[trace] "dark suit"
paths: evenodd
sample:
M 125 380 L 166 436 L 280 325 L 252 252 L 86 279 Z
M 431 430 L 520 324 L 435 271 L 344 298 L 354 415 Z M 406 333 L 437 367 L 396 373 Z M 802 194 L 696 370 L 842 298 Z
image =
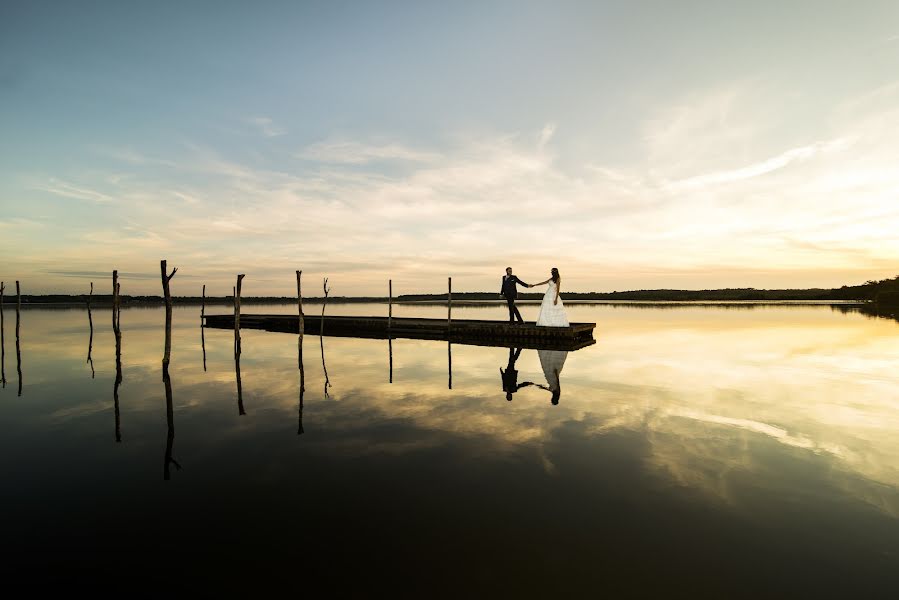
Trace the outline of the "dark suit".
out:
M 518 279 L 516 275 L 508 276 L 503 275 L 500 294 L 506 298 L 508 306 L 509 314 L 509 322 L 512 323 L 516 317 L 519 323 L 524 321 L 514 303 L 517 298 L 517 289 L 516 285 L 521 285 L 527 288 L 527 284 Z

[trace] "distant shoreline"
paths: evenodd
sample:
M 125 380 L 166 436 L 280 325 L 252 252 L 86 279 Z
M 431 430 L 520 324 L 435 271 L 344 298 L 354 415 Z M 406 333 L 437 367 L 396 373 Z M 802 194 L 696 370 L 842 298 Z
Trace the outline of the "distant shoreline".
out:
M 580 300 L 563 300 L 567 306 L 597 306 L 601 305 L 618 306 L 696 307 L 701 306 L 855 306 L 870 304 L 868 300 Z M 58 302 L 23 301 L 22 308 L 87 308 L 87 303 L 78 301 Z M 505 307 L 505 300 L 457 300 L 453 298 L 453 305 L 459 307 Z M 296 300 L 281 298 L 255 298 L 251 301 L 241 300 L 243 306 L 262 305 L 285 305 L 296 306 Z M 444 300 L 394 300 L 393 305 L 412 306 L 448 306 L 448 301 Z M 328 304 L 342 305 L 349 304 L 388 304 L 388 299 L 329 299 Z M 161 298 L 159 302 L 123 302 L 122 308 L 153 308 L 165 305 Z M 232 305 L 231 301 L 210 302 L 206 301 L 206 306 L 212 308 Z M 517 300 L 518 305 L 540 305 L 542 300 L 531 299 Z M 173 304 L 177 306 L 200 306 L 201 302 L 183 302 L 175 298 Z M 95 301 L 91 303 L 91 308 L 111 308 L 111 302 L 99 302 Z M 321 299 L 304 299 L 304 304 L 321 305 Z M 15 310 L 15 302 L 4 302 L 3 310 Z
M 603 292 L 562 292 L 562 298 L 566 304 L 669 304 L 673 303 L 744 304 L 804 303 L 809 304 L 861 304 L 872 301 L 893 303 L 899 291 L 899 277 L 878 281 L 869 281 L 864 284 L 837 288 L 779 289 L 733 288 L 696 290 L 659 289 Z M 22 305 L 86 306 L 89 295 L 44 294 L 40 295 L 21 295 Z M 453 305 L 486 306 L 504 303 L 498 292 L 461 292 L 452 294 Z M 447 293 L 439 294 L 402 294 L 391 299 L 395 304 L 446 305 L 448 301 Z M 199 305 L 204 303 L 209 306 L 233 306 L 233 296 L 202 297 L 198 296 L 177 296 L 172 298 L 174 305 Z M 119 300 L 122 307 L 157 306 L 165 304 L 162 296 L 150 295 L 133 296 L 122 295 Z M 388 303 L 388 296 L 360 296 L 356 297 L 327 297 L 328 304 Z M 275 304 L 297 304 L 296 296 L 276 297 L 241 297 L 242 305 Z M 521 291 L 517 301 L 522 304 L 541 303 L 544 294 Z M 112 306 L 112 296 L 108 294 L 96 294 L 91 297 L 91 306 Z M 325 299 L 321 297 L 303 297 L 303 304 L 321 304 Z M 16 296 L 7 293 L 5 300 L 8 307 L 16 302 Z

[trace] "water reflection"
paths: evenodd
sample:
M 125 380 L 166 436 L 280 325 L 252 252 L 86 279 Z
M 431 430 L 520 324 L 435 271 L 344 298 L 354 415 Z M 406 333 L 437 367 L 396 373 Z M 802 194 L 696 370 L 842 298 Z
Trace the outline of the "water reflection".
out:
M 537 386 L 552 393 L 551 404 L 558 405 L 561 393 L 560 375 L 569 352 L 565 351 L 543 350 L 538 350 L 538 354 L 541 366 L 548 385 L 547 386 L 539 385 Z
M 122 442 L 119 395 L 119 389 L 123 381 L 122 364 L 121 353 L 122 355 L 122 336 L 121 331 L 117 324 L 114 331 L 115 349 L 115 363 L 116 371 L 113 394 L 114 402 L 115 434 L 115 439 L 118 444 Z
M 301 435 L 304 433 L 303 418 L 305 383 L 305 372 L 303 358 L 303 335 L 301 334 L 298 338 L 298 360 L 299 382 L 299 398 L 297 435 Z
M 163 380 L 165 392 L 166 404 L 166 416 L 167 428 L 166 445 L 164 461 L 164 480 L 170 480 L 170 466 L 173 465 L 180 471 L 182 467 L 178 461 L 172 455 L 175 436 L 173 408 L 173 398 L 171 380 L 168 368 L 163 368 Z
M 524 387 L 533 386 L 534 382 L 526 381 L 519 384 L 518 379 L 519 372 L 516 368 L 516 363 L 522 352 L 522 348 L 509 347 L 509 351 L 507 364 L 505 370 L 500 366 L 500 372 L 503 390 L 506 394 L 506 401 L 512 401 L 514 393 Z
M 241 345 L 239 332 L 235 331 L 234 348 L 234 353 L 235 373 L 237 393 L 238 413 L 241 417 L 246 414 L 243 402 L 242 391 L 241 364 L 240 366 L 241 352 Z
M 93 380 L 95 377 L 95 371 L 92 356 L 92 346 L 94 333 L 91 306 L 89 301 L 87 305 L 87 309 L 89 324 L 89 343 L 86 362 L 89 364 L 91 370 L 92 378 Z
M 204 372 L 207 372 L 207 363 L 205 341 L 205 329 L 203 324 L 201 320 L 200 330 L 201 332 L 201 343 L 203 362 L 203 368 Z
M 159 548 L 157 535 L 190 553 L 215 552 L 224 523 L 232 543 L 257 548 L 259 563 L 287 573 L 301 553 L 334 555 L 335 546 L 361 548 L 340 564 L 341 570 L 373 559 L 385 539 L 398 540 L 385 562 L 400 560 L 411 572 L 434 574 L 434 552 L 445 550 L 452 568 L 502 567 L 517 575 L 534 564 L 549 565 L 532 573 L 543 587 L 600 576 L 611 590 L 639 588 L 646 568 L 665 575 L 665 581 L 698 582 L 693 597 L 728 597 L 732 581 L 755 582 L 756 598 L 801 571 L 803 585 L 826 590 L 821 578 L 842 576 L 866 589 L 895 582 L 899 552 L 899 408 L 897 404 L 899 341 L 894 322 L 819 309 L 657 311 L 574 307 L 581 319 L 604 323 L 599 344 L 570 354 L 410 340 L 388 340 L 388 365 L 384 365 L 381 340 L 329 338 L 328 360 L 304 362 L 304 346 L 289 335 L 245 330 L 252 359 L 243 366 L 254 389 L 254 411 L 242 419 L 233 413 L 229 331 L 210 329 L 208 374 L 194 360 L 178 361 L 183 345 L 193 357 L 197 309 L 175 308 L 174 360 L 165 379 L 166 433 L 158 417 L 160 309 L 129 311 L 129 385 L 123 418 L 129 418 L 129 443 L 114 450 L 90 441 L 108 435 L 108 405 L 95 399 L 103 378 L 66 380 L 65 372 L 83 372 L 83 314 L 34 310 L 29 316 L 30 395 L 40 401 L 0 404 L 9 435 L 0 438 L 0 462 L 14 529 L 9 539 L 49 541 L 81 533 L 78 523 L 111 521 L 116 532 L 95 532 L 99 547 L 125 528 L 136 544 Z M 159 488 L 157 442 L 165 434 L 164 479 L 173 478 L 188 454 L 192 486 Z M 314 390 L 325 384 L 332 400 L 303 413 L 306 382 Z M 499 401 L 495 370 L 499 367 L 503 393 L 514 396 L 532 379 L 542 386 L 522 393 L 540 402 Z M 179 381 L 179 457 L 174 457 L 173 381 Z M 233 504 L 260 516 L 249 522 L 232 519 Z M 110 344 L 97 344 L 96 365 L 111 361 Z M 70 456 L 91 468 L 72 473 Z M 300 505 L 317 519 L 296 521 Z M 560 403 L 562 373 L 566 375 L 566 403 Z M 723 567 L 697 573 L 696 563 Z M 98 565 L 96 547 L 83 552 Z M 329 373 L 343 385 L 330 389 Z M 162 522 L 178 524 L 157 534 Z M 38 516 L 59 515 L 48 525 Z M 162 491 L 174 501 L 158 502 Z
M 3 300 L 5 289 L 5 283 L 0 282 L 0 385 L 4 388 L 6 387 L 5 364 L 5 332 L 3 304 Z
M 21 362 L 20 337 L 20 323 L 21 297 L 19 281 L 16 281 L 17 302 L 16 305 L 16 323 L 15 330 L 16 342 L 15 341 L 16 350 L 18 383 L 18 390 L 17 395 L 21 397 L 23 382 Z
M 325 358 L 324 343 L 323 341 L 325 336 L 321 335 L 319 336 L 320 342 L 321 354 L 322 366 L 324 377 L 324 398 L 330 398 L 329 389 L 332 385 L 329 378 Z M 327 287 L 327 279 L 325 284 Z
M 448 341 L 447 345 L 448 359 L 448 389 L 452 391 L 452 344 Z

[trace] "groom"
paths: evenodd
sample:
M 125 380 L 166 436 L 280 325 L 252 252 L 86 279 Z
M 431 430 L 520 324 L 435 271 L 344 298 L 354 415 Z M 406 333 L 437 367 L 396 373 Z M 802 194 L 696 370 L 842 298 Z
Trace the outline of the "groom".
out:
M 525 287 L 531 287 L 517 278 L 513 273 L 511 267 L 506 267 L 506 274 L 502 279 L 501 294 L 507 301 L 509 313 L 509 322 L 513 323 L 516 317 L 519 323 L 524 323 L 523 319 L 515 305 L 515 301 L 517 297 L 517 289 L 516 285 L 521 285 Z

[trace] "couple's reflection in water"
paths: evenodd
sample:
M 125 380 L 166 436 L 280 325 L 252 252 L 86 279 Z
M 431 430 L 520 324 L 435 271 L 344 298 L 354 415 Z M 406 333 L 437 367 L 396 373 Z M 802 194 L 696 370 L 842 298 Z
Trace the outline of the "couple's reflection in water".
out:
M 551 403 L 556 406 L 559 402 L 561 394 L 560 375 L 569 351 L 547 350 L 538 350 L 538 355 L 546 381 L 546 385 L 530 381 L 518 382 L 519 374 L 516 363 L 524 349 L 510 347 L 506 369 L 500 368 L 502 387 L 507 401 L 511 401 L 514 394 L 523 388 L 532 386 L 546 391 L 551 394 Z

